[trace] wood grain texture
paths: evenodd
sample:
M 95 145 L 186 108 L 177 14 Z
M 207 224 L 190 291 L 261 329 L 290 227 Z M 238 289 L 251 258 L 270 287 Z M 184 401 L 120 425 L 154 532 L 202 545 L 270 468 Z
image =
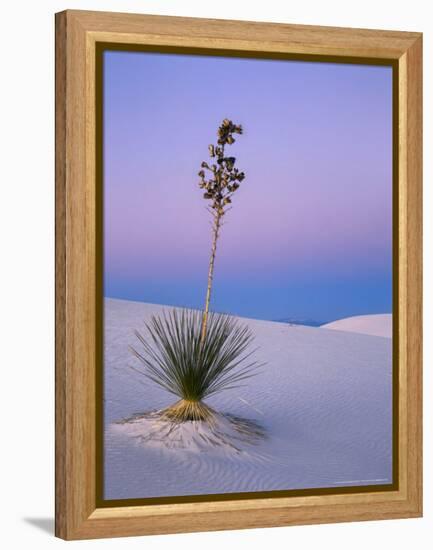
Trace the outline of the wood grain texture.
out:
M 56 140 L 55 149 L 55 178 L 56 182 L 55 195 L 55 268 L 56 272 L 55 293 L 55 338 L 56 342 L 55 355 L 55 400 L 56 404 L 55 429 L 56 436 L 55 441 L 55 485 L 56 497 L 55 501 L 56 535 L 61 536 L 65 533 L 66 515 L 65 503 L 67 499 L 66 488 L 66 479 L 67 473 L 65 455 L 68 444 L 65 436 L 66 416 L 66 392 L 67 388 L 66 373 L 66 310 L 65 306 L 66 286 L 66 203 L 65 198 L 66 142 L 66 17 L 63 13 L 56 15 L 56 45 L 55 78 L 56 108 L 55 121 Z
M 138 43 L 151 37 L 160 39 L 160 44 L 186 45 L 204 47 L 244 49 L 255 51 L 275 51 L 297 53 L 384 58 L 399 58 L 420 35 L 416 33 L 361 29 L 254 22 L 165 16 L 94 12 L 77 10 L 68 12 L 84 28 L 89 32 L 115 35 L 118 39 Z
M 57 467 L 56 488 L 56 535 L 65 539 L 78 529 L 94 510 L 95 496 L 94 484 L 95 458 L 95 382 L 94 369 L 95 341 L 95 307 L 94 184 L 88 176 L 86 162 L 93 162 L 86 152 L 86 139 L 92 132 L 89 126 L 86 97 L 86 32 L 78 25 L 72 24 L 66 13 L 57 14 L 56 126 L 58 146 L 56 150 L 57 179 L 56 183 L 57 225 L 57 241 L 56 306 L 57 310 L 56 375 L 56 461 Z
M 407 414 L 408 437 L 407 441 L 408 483 L 408 499 L 422 515 L 422 36 L 413 45 L 406 53 L 407 75 L 407 102 L 406 106 L 407 126 L 406 142 L 407 152 L 407 220 L 406 224 L 407 238 L 407 285 L 404 291 L 407 304 L 407 321 L 408 325 L 407 336 L 407 391 L 408 395 Z
M 56 535 L 65 539 L 74 539 L 198 531 L 420 516 L 422 512 L 422 382 L 421 378 L 422 320 L 422 39 L 419 33 L 286 25 L 280 24 L 74 11 L 56 14 Z M 399 340 L 399 490 L 385 492 L 188 503 L 136 507 L 96 508 L 95 463 L 96 422 L 95 405 L 96 263 L 95 120 L 95 44 L 100 41 L 159 46 L 178 46 L 270 54 L 298 54 L 391 60 L 398 62 L 399 71 L 398 94 L 399 202 Z

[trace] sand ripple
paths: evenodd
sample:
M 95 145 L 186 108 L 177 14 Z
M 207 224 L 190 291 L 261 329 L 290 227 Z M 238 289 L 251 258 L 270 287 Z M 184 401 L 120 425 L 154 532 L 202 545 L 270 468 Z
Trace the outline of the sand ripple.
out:
M 247 492 L 382 483 L 392 483 L 392 342 L 389 338 L 260 321 L 246 320 L 254 332 L 259 349 L 256 360 L 266 362 L 266 367 L 244 387 L 212 397 L 208 404 L 222 415 L 223 425 L 219 427 L 224 443 L 211 430 L 188 426 L 179 427 L 167 436 L 158 419 L 148 414 L 134 415 L 134 411 L 158 410 L 171 405 L 173 400 L 159 388 L 134 376 L 128 366 L 134 362 L 127 349 L 133 338 L 133 329 L 140 327 L 149 314 L 162 310 L 160 306 L 113 300 L 106 300 L 105 373 L 105 498 L 113 499 L 236 492 Z M 247 419 L 263 429 L 267 437 L 251 442 L 246 438 L 235 441 L 229 418 Z

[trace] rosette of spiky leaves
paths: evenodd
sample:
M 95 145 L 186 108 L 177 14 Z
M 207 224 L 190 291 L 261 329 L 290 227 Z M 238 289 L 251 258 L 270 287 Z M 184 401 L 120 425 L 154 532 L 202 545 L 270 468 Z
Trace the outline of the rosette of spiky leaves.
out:
M 210 158 L 216 161 L 210 164 L 204 160 L 201 165 L 201 169 L 198 173 L 200 178 L 199 187 L 204 190 L 203 196 L 206 200 L 210 200 L 210 208 L 214 215 L 220 217 L 224 215 L 226 211 L 226 207 L 232 202 L 232 196 L 240 186 L 240 184 L 245 178 L 245 173 L 241 171 L 235 166 L 236 158 L 225 154 L 225 149 L 226 145 L 231 145 L 236 141 L 234 135 L 243 133 L 242 126 L 234 124 L 230 119 L 224 119 L 217 132 L 218 137 L 216 145 L 212 144 L 208 147 Z
M 145 334 L 134 331 L 142 349 L 131 348 L 133 353 L 140 361 L 144 368 L 136 370 L 181 400 L 165 410 L 166 416 L 174 420 L 184 421 L 189 420 L 206 420 L 213 412 L 202 400 L 221 391 L 237 387 L 245 380 L 254 375 L 259 363 L 249 360 L 254 350 L 246 352 L 253 339 L 250 329 L 231 316 L 213 313 L 209 314 L 205 340 L 200 339 L 203 319 L 203 311 L 173 310 L 160 316 L 152 316 L 150 322 L 145 323 Z

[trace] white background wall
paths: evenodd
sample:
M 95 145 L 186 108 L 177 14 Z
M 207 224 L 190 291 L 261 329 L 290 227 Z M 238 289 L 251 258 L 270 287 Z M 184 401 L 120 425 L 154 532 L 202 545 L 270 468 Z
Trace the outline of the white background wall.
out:
M 1 448 L 0 455 L 0 544 L 4 549 L 61 547 L 64 543 L 52 536 L 54 451 L 54 194 L 54 12 L 68 8 L 280 22 L 424 31 L 425 112 L 425 209 L 432 205 L 432 104 L 433 100 L 432 71 L 432 29 L 431 4 L 430 0 L 392 1 L 368 0 L 353 2 L 346 0 L 321 0 L 246 2 L 231 0 L 134 1 L 130 0 L 81 0 L 32 2 L 11 0 L 2 4 L 0 42 L 0 351 L 0 371 L 2 378 L 0 389 Z M 171 545 L 192 550 L 206 546 L 207 550 L 238 545 L 247 547 L 346 549 L 391 547 L 395 549 L 432 548 L 426 533 L 433 528 L 432 435 L 433 410 L 431 362 L 432 358 L 432 292 L 428 283 L 432 279 L 432 217 L 425 215 L 425 425 L 425 519 L 419 519 L 255 530 L 69 543 L 84 548 L 138 548 L 159 549 Z

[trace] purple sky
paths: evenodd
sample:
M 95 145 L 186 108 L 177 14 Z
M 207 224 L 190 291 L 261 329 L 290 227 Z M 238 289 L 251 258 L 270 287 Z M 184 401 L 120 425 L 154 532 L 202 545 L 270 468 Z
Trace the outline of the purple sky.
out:
M 388 67 L 288 61 L 242 59 L 127 52 L 104 52 L 104 294 L 111 297 L 201 308 L 204 299 L 210 246 L 210 218 L 196 177 L 202 160 L 207 159 L 207 145 L 216 141 L 216 129 L 225 116 L 244 126 L 245 132 L 229 150 L 246 174 L 223 227 L 216 260 L 213 310 L 266 319 L 294 317 L 325 321 L 358 314 L 390 312 L 392 293 L 392 69 Z

